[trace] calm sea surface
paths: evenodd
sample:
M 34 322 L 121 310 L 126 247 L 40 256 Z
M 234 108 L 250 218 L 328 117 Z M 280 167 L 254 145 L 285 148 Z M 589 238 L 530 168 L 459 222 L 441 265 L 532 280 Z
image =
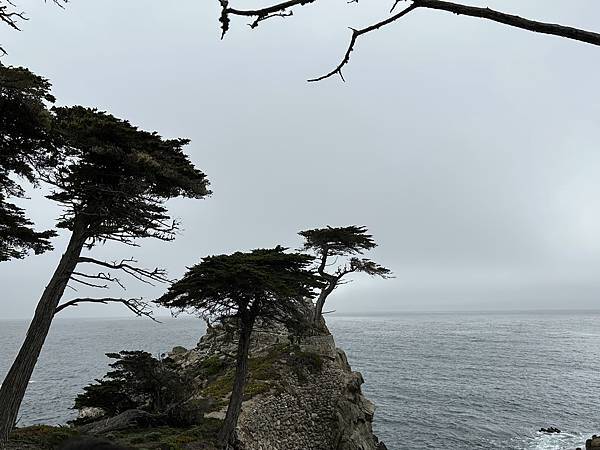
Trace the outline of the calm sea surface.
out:
M 353 368 L 362 372 L 366 381 L 364 392 L 377 406 L 375 424 L 376 432 L 391 449 L 572 449 L 583 444 L 589 435 L 600 433 L 600 313 L 549 312 L 545 313 L 511 313 L 409 314 L 381 317 L 329 317 L 328 322 L 339 346 L 346 350 Z M 44 423 L 62 423 L 73 417 L 72 402 L 83 386 L 107 372 L 105 353 L 125 349 L 143 349 L 154 354 L 166 352 L 176 345 L 193 347 L 204 330 L 203 322 L 190 319 L 167 319 L 160 325 L 147 320 L 83 320 L 57 319 L 55 323 L 29 387 L 22 409 L 21 424 Z M 0 321 L 0 380 L 4 376 L 26 329 L 26 322 Z M 548 436 L 537 433 L 539 427 L 555 426 L 564 431 L 560 434 Z

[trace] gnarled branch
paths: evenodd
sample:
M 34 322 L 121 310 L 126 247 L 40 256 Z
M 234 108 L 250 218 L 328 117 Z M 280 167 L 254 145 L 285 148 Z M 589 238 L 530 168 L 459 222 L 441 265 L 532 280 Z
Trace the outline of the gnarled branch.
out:
M 311 82 L 320 81 L 337 74 L 343 79 L 342 68 L 349 62 L 350 54 L 354 49 L 358 37 L 381 28 L 398 20 L 408 13 L 418 8 L 423 8 L 447 11 L 455 14 L 484 19 L 533 32 L 552 35 L 600 46 L 600 33 L 558 24 L 537 21 L 483 7 L 478 7 L 440 0 L 405 0 L 412 2 L 405 10 L 364 28 L 358 29 L 351 28 L 352 32 L 351 39 L 345 54 L 340 63 L 332 70 L 324 75 L 307 80 Z M 261 21 L 274 16 L 291 15 L 287 12 L 290 8 L 316 2 L 316 0 L 289 0 L 262 8 L 243 10 L 229 7 L 229 0 L 219 0 L 222 6 L 222 12 L 220 20 L 222 24 L 223 37 L 229 28 L 230 20 L 230 15 L 253 17 L 257 18 L 251 25 L 253 29 Z M 402 0 L 395 0 L 391 13 L 395 8 Z
M 315 2 L 317 0 L 289 0 L 270 6 L 263 8 L 248 10 L 242 10 L 229 7 L 229 0 L 219 0 L 222 8 L 220 19 L 222 32 L 221 38 L 223 38 L 229 29 L 230 20 L 229 15 L 233 15 L 249 17 L 256 17 L 256 19 L 250 26 L 254 29 L 262 21 L 272 17 L 287 17 L 292 15 L 294 13 L 286 11 L 291 7 L 304 5 Z
M 137 260 L 133 259 L 124 259 L 119 262 L 107 262 L 88 257 L 80 257 L 78 261 L 81 263 L 90 263 L 116 270 L 121 270 L 140 281 L 147 284 L 154 286 L 153 282 L 166 283 L 171 283 L 173 280 L 168 279 L 166 270 L 159 268 L 155 268 L 151 270 L 140 268 L 129 263 L 137 263 Z
M 16 7 L 15 3 L 11 0 L 0 0 L 0 21 L 6 24 L 10 27 L 17 31 L 21 31 L 18 25 L 18 21 L 22 20 L 25 21 L 29 20 L 23 11 L 14 11 L 9 8 Z M 69 0 L 52 0 L 54 3 L 62 8 L 61 1 L 67 2 Z M 0 48 L 0 56 L 6 55 L 7 53 L 1 45 Z M 7 4 L 2 4 L 3 1 Z
M 73 272 L 72 277 L 73 281 L 82 282 L 74 277 L 80 277 L 94 280 L 96 279 L 118 284 L 123 290 L 126 290 L 125 286 L 121 283 L 119 279 L 113 277 L 108 273 L 101 272 L 95 275 L 92 275 L 80 272 Z M 102 285 L 102 287 L 109 287 L 106 285 Z
M 83 303 L 108 304 L 109 303 L 120 303 L 124 305 L 137 316 L 145 316 L 156 322 L 161 323 L 153 317 L 153 312 L 149 304 L 141 298 L 124 299 L 118 298 L 78 298 L 65 302 L 57 307 L 54 314 L 56 314 L 68 307 L 75 306 L 75 307 Z
M 387 19 L 361 29 L 352 29 L 352 34 L 348 48 L 342 60 L 335 69 L 324 75 L 306 81 L 313 82 L 320 81 L 339 73 L 340 78 L 345 81 L 342 73 L 342 69 L 349 61 L 351 52 L 353 51 L 358 37 L 362 35 L 378 29 L 391 23 L 401 18 L 413 10 L 417 8 L 416 4 L 414 3 L 404 10 Z
M 478 18 L 482 18 L 514 27 L 538 33 L 553 35 L 583 42 L 598 46 L 600 45 L 600 34 L 598 33 L 562 25 L 542 22 L 526 19 L 518 16 L 505 13 L 488 8 L 476 7 L 439 0 L 413 0 L 413 4 L 424 8 L 442 10 L 459 15 L 465 15 Z

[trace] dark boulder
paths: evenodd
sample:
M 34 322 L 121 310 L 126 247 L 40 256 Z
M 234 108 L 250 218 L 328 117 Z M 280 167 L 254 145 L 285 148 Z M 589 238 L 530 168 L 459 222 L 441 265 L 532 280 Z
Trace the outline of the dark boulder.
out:
M 593 438 L 587 440 L 586 443 L 586 450 L 600 450 L 600 437 L 595 435 L 591 437 Z

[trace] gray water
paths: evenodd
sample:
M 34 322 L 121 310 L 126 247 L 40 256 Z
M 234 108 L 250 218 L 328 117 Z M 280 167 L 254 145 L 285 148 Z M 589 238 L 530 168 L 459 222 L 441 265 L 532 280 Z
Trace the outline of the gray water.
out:
M 592 434 L 600 432 L 600 312 L 554 312 L 550 313 L 513 313 L 409 314 L 381 317 L 329 317 L 328 322 L 338 345 L 346 350 L 354 370 L 362 371 L 365 381 L 364 393 L 376 403 L 375 430 L 391 450 L 432 448 L 437 449 L 574 449 Z M 21 424 L 44 423 L 62 423 L 73 417 L 72 402 L 80 388 L 107 372 L 105 353 L 125 349 L 143 349 L 157 355 L 177 345 L 193 347 L 204 329 L 203 323 L 193 319 L 168 319 L 162 325 L 145 320 L 80 320 L 58 319 L 54 324 L 23 404 Z M 0 377 L 4 376 L 26 329 L 26 322 L 0 322 Z M 535 430 L 553 425 L 564 431 L 559 435 L 544 435 Z

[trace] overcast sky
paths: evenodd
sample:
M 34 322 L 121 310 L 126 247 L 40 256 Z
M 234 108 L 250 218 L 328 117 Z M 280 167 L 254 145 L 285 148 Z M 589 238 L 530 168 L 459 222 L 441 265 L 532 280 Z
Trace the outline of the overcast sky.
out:
M 345 72 L 346 84 L 335 78 L 311 85 L 304 80 L 332 69 L 346 49 L 350 26 L 360 27 L 385 17 L 391 2 L 374 1 L 348 5 L 344 0 L 324 1 L 295 10 L 293 18 L 269 20 L 253 31 L 243 21 L 234 19 L 226 40 L 219 40 L 217 1 L 107 0 L 100 2 L 72 0 L 64 10 L 40 0 L 19 1 L 30 17 L 20 33 L 1 26 L 0 41 L 9 52 L 4 64 L 22 65 L 50 79 L 59 104 L 94 106 L 168 137 L 191 138 L 187 151 L 212 182 L 213 196 L 203 201 L 171 201 L 171 211 L 184 222 L 183 234 L 173 243 L 142 241 L 140 250 L 114 245 L 92 250 L 94 255 L 111 259 L 134 256 L 147 266 L 164 266 L 175 279 L 204 255 L 278 245 L 300 246 L 297 230 L 321 226 L 367 225 L 380 245 L 371 257 L 394 270 L 396 279 L 384 281 L 360 277 L 335 292 L 328 307 L 341 312 L 545 308 L 597 308 L 600 304 L 600 133 L 600 48 L 438 11 L 416 11 L 397 23 L 361 39 Z M 55 240 L 56 252 L 0 265 L 2 318 L 29 318 L 65 246 L 64 236 Z M 472 0 L 468 2 L 534 18 L 600 31 L 600 2 L 594 0 L 553 1 Z M 36 194 L 24 204 L 40 227 L 51 226 L 60 211 L 48 200 Z M 66 311 L 64 315 L 97 316 L 125 315 L 119 306 L 89 306 Z M 166 287 L 148 288 L 132 280 L 125 295 L 157 297 Z M 66 293 L 65 299 L 91 292 Z

